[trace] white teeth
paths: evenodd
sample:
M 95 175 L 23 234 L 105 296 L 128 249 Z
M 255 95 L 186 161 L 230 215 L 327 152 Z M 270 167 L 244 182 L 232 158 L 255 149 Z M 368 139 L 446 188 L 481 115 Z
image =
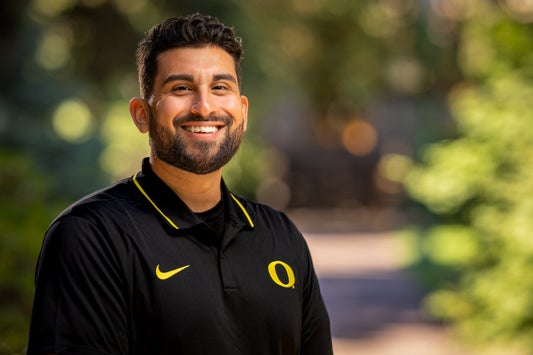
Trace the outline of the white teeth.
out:
M 185 126 L 184 128 L 188 131 L 194 133 L 213 133 L 218 131 L 218 127 L 214 126 Z

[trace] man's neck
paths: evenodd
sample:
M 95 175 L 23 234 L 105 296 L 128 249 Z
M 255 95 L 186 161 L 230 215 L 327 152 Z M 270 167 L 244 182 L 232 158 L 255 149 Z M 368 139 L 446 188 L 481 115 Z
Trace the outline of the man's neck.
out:
M 221 191 L 220 187 L 221 179 L 221 169 L 212 173 L 201 175 L 196 174 L 177 168 L 154 157 L 150 157 L 150 162 L 153 172 L 168 186 L 169 186 L 192 211 L 197 213 L 206 211 L 214 207 L 221 200 Z

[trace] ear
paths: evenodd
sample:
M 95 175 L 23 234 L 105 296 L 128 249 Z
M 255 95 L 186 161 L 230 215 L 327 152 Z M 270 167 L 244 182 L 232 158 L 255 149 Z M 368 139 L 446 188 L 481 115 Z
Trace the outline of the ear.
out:
M 129 103 L 129 111 L 134 123 L 138 129 L 142 133 L 147 133 L 149 130 L 150 108 L 146 100 L 137 97 L 131 99 Z
M 249 104 L 248 99 L 246 96 L 241 96 L 242 107 L 243 123 L 243 127 L 245 132 L 247 128 L 248 116 L 248 108 Z

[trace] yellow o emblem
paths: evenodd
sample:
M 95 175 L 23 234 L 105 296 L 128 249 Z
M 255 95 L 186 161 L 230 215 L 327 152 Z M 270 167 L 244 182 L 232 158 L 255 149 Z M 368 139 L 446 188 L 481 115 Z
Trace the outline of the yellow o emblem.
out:
M 285 288 L 289 288 L 294 287 L 295 281 L 295 276 L 293 271 L 289 265 L 282 261 L 274 261 L 269 264 L 268 267 L 269 274 L 273 281 L 278 285 Z M 281 265 L 285 269 L 288 279 L 286 283 L 283 283 L 280 279 L 277 273 L 276 266 Z

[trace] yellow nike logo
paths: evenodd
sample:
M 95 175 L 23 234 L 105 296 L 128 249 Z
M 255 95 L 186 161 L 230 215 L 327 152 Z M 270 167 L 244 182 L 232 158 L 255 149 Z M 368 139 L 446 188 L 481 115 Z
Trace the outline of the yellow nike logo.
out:
M 160 270 L 160 265 L 158 264 L 156 268 L 156 275 L 159 279 L 164 280 L 168 279 L 169 278 L 190 267 L 190 265 L 188 265 L 178 268 L 164 272 Z

